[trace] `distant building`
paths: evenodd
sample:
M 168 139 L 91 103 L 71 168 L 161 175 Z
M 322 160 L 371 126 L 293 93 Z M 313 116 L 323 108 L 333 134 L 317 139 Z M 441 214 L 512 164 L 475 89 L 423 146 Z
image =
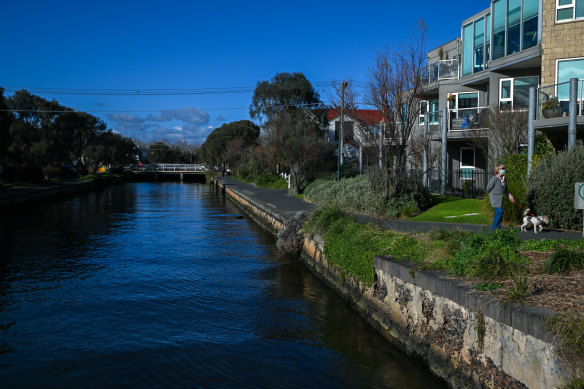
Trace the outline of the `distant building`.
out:
M 365 142 L 364 135 L 370 133 L 376 132 L 382 120 L 381 113 L 377 110 L 366 110 L 359 109 L 355 110 L 343 111 L 343 130 L 344 137 L 343 146 L 343 156 L 346 162 L 359 157 L 359 149 Z M 326 113 L 325 118 L 324 136 L 327 141 L 337 145 L 339 144 L 341 131 L 341 117 L 339 111 L 330 108 Z

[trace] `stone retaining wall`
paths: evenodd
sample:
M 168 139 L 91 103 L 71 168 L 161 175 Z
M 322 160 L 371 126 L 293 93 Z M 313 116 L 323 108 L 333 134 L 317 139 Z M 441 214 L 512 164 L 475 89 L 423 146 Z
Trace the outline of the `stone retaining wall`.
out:
M 452 386 L 458 388 L 486 387 L 491 388 L 554 388 L 567 384 L 573 377 L 560 360 L 552 344 L 553 339 L 545 329 L 545 320 L 552 312 L 538 308 L 504 304 L 463 285 L 460 281 L 449 277 L 446 273 L 427 271 L 415 271 L 410 263 L 386 257 L 374 257 L 375 282 L 372 287 L 360 283 L 353 279 L 347 278 L 333 267 L 329 266 L 323 254 L 324 241 L 318 236 L 305 238 L 301 261 L 346 301 L 386 338 L 411 354 L 421 357 L 436 375 L 443 378 Z M 225 193 L 244 208 L 254 219 L 264 219 L 263 226 L 270 226 L 274 233 L 284 228 L 285 222 L 271 211 L 256 207 L 252 201 L 226 188 Z

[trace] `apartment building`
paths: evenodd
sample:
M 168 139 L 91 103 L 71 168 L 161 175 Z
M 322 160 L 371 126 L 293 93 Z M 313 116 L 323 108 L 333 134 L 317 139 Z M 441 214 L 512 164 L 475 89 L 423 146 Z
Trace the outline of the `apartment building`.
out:
M 427 131 L 434 146 L 446 150 L 445 163 L 434 165 L 440 167 L 445 166 L 449 172 L 459 172 L 458 178 L 450 177 L 448 185 L 461 187 L 467 179 L 480 172 L 489 172 L 488 159 L 476 146 L 472 138 L 488 127 L 485 111 L 497 106 L 508 110 L 527 110 L 530 104 L 529 95 L 530 88 L 537 88 L 537 107 L 534 128 L 547 134 L 557 148 L 567 144 L 569 121 L 576 122 L 576 137 L 580 142 L 584 137 L 583 97 L 584 81 L 584 0 L 493 0 L 489 7 L 463 21 L 461 27 L 461 36 L 428 52 L 428 66 L 423 75 L 425 89 L 420 101 L 420 115 L 418 131 Z M 560 117 L 548 119 L 541 116 L 541 104 L 555 96 L 559 101 Z M 570 115 L 569 92 L 569 80 L 578 78 L 575 109 Z

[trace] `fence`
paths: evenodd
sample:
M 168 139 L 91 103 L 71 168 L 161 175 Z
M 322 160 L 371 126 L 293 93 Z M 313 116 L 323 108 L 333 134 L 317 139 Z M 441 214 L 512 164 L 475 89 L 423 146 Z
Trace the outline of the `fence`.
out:
M 469 168 L 470 169 L 450 170 L 446 171 L 446 177 L 445 194 L 452 195 L 476 198 L 485 196 L 486 187 L 490 178 L 489 172 L 481 169 Z M 442 173 L 441 169 L 429 169 L 426 175 L 428 181 L 425 186 L 433 193 L 441 193 L 442 183 Z M 422 169 L 408 171 L 408 177 L 418 180 L 422 183 L 424 175 Z

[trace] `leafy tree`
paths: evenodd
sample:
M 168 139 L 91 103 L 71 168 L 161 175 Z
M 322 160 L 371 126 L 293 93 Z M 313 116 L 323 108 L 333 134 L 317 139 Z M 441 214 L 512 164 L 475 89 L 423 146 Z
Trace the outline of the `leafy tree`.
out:
M 148 160 L 153 163 L 172 163 L 172 152 L 169 146 L 162 142 L 155 142 L 150 144 L 148 154 Z
M 315 91 L 312 85 L 302 73 L 279 73 L 269 81 L 264 81 L 258 82 L 252 99 L 252 103 L 250 107 L 250 118 L 255 119 L 269 121 L 273 119 L 278 114 L 286 111 L 304 109 L 319 106 L 320 102 L 319 94 Z
M 0 98 L 0 132 L 2 163 L 6 164 L 12 178 L 27 179 L 41 179 L 49 173 L 60 172 L 63 164 L 73 162 L 85 172 L 92 172 L 101 163 L 120 166 L 128 161 L 128 155 L 132 155 L 133 144 L 130 140 L 108 131 L 105 123 L 97 117 L 62 106 L 56 101 L 48 101 L 25 90 L 16 92 L 11 98 Z M 2 112 L 2 107 L 12 111 L 7 114 Z
M 311 108 L 321 105 L 318 94 L 302 73 L 279 73 L 269 81 L 258 82 L 254 94 L 250 108 L 250 117 L 264 121 L 262 141 L 266 150 L 272 150 L 274 160 L 285 162 L 290 168 L 294 192 L 299 193 L 308 182 L 311 174 L 319 160 L 322 150 L 326 149 L 324 142 L 319 133 L 318 121 Z
M 256 144 L 260 133 L 260 127 L 248 120 L 241 120 L 235 122 L 227 123 L 216 129 L 209 135 L 201 147 L 200 153 L 202 158 L 211 165 L 215 165 L 223 163 L 224 154 L 232 142 L 240 139 L 239 148 L 242 149 Z

